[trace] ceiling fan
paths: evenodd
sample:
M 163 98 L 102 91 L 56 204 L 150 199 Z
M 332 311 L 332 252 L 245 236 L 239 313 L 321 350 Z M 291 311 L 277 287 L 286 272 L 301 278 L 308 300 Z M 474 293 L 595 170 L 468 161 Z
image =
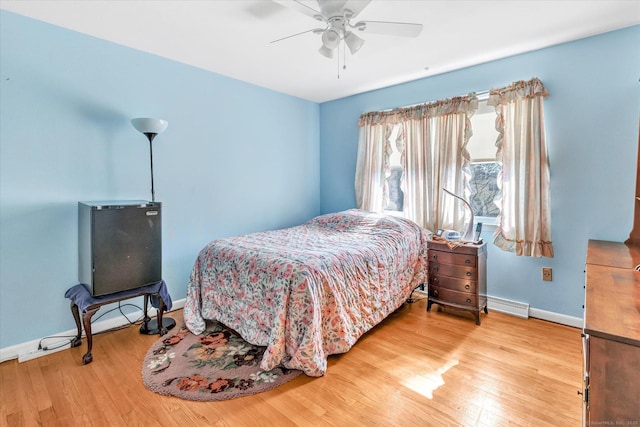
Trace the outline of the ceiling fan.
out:
M 352 25 L 351 21 L 372 1 L 370 0 L 285 0 L 271 0 L 276 3 L 294 10 L 324 23 L 324 28 L 316 28 L 274 40 L 270 43 L 277 42 L 307 33 L 321 34 L 322 45 L 319 49 L 319 53 L 328 58 L 333 58 L 334 52 L 343 41 L 353 56 L 366 41 L 356 35 L 354 31 L 409 37 L 417 37 L 423 28 L 422 24 L 414 23 L 379 21 L 359 21 Z

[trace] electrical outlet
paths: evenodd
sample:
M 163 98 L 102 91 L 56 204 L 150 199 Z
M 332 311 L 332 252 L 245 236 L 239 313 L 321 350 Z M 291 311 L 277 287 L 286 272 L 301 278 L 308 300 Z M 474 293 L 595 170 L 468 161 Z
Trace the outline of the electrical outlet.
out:
M 543 267 L 542 270 L 542 277 L 543 281 L 552 281 L 552 268 L 547 267 Z

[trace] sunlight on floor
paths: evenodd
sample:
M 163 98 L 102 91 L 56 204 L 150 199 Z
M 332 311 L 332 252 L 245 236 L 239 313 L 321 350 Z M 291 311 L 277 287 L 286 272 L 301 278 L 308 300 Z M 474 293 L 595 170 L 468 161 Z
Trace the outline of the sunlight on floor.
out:
M 459 360 L 451 360 L 436 371 L 414 376 L 403 381 L 402 384 L 408 388 L 430 399 L 433 399 L 433 392 L 439 387 L 445 384 L 443 377 L 443 374 L 453 367 L 459 364 Z

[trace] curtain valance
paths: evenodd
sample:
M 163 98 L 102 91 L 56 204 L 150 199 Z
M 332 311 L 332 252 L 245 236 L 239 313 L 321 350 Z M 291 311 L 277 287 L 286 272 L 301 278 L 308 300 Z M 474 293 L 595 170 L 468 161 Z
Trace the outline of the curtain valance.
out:
M 464 113 L 471 116 L 478 106 L 477 94 L 473 93 L 468 95 L 455 97 L 407 107 L 402 107 L 387 111 L 380 111 L 368 112 L 361 115 L 359 119 L 359 127 L 376 125 L 389 124 L 393 125 L 404 122 L 408 120 L 415 120 L 452 114 Z
M 531 98 L 538 97 L 546 98 L 549 93 L 542 83 L 538 78 L 533 78 L 528 81 L 518 81 L 513 83 L 506 87 L 498 89 L 491 89 L 489 93 L 487 104 L 491 106 L 504 105 L 517 99 Z

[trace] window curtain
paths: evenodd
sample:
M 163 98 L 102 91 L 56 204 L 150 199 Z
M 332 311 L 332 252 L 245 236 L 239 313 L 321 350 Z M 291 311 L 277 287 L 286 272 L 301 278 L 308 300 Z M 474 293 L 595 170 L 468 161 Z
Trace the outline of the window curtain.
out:
M 381 213 L 388 202 L 388 190 L 386 177 L 389 173 L 389 157 L 391 149 L 389 139 L 393 127 L 392 123 L 373 119 L 364 121 L 361 116 L 360 125 L 355 184 L 356 206 L 360 209 Z
M 522 81 L 516 82 L 505 88 L 490 90 L 488 105 L 494 106 L 497 114 L 496 129 L 499 134 L 496 144 L 498 151 L 497 157 L 502 166 L 502 173 L 497 182 L 502 192 L 497 201 L 500 207 L 494 239 L 495 245 L 506 251 L 512 252 L 519 256 L 548 257 L 554 256 L 551 238 L 550 213 L 550 170 L 545 138 L 543 100 L 549 93 L 538 78 L 526 82 Z
M 467 165 L 470 157 L 466 148 L 471 132 L 470 117 L 477 108 L 477 97 L 473 96 L 459 97 L 435 102 L 427 105 L 421 114 L 411 115 L 403 122 L 405 155 L 402 160 L 405 171 L 404 191 L 405 215 L 423 227 L 434 231 L 440 228 L 463 231 L 465 219 L 465 206 L 455 198 L 443 192 L 443 188 L 462 196 L 465 192 L 464 169 Z
M 356 200 L 358 208 L 380 212 L 385 206 L 386 182 L 384 178 L 388 172 L 388 157 L 391 151 L 389 137 L 394 126 L 401 125 L 396 145 L 401 154 L 404 171 L 402 186 L 404 194 L 404 215 L 425 228 L 432 230 L 443 228 L 460 230 L 464 229 L 465 208 L 459 201 L 443 192 L 442 187 L 456 194 L 463 195 L 465 191 L 463 169 L 470 159 L 466 147 L 471 131 L 470 117 L 477 108 L 477 97 L 473 94 L 385 112 L 372 112 L 363 114 L 358 121 L 360 126 L 358 157 L 356 168 Z

